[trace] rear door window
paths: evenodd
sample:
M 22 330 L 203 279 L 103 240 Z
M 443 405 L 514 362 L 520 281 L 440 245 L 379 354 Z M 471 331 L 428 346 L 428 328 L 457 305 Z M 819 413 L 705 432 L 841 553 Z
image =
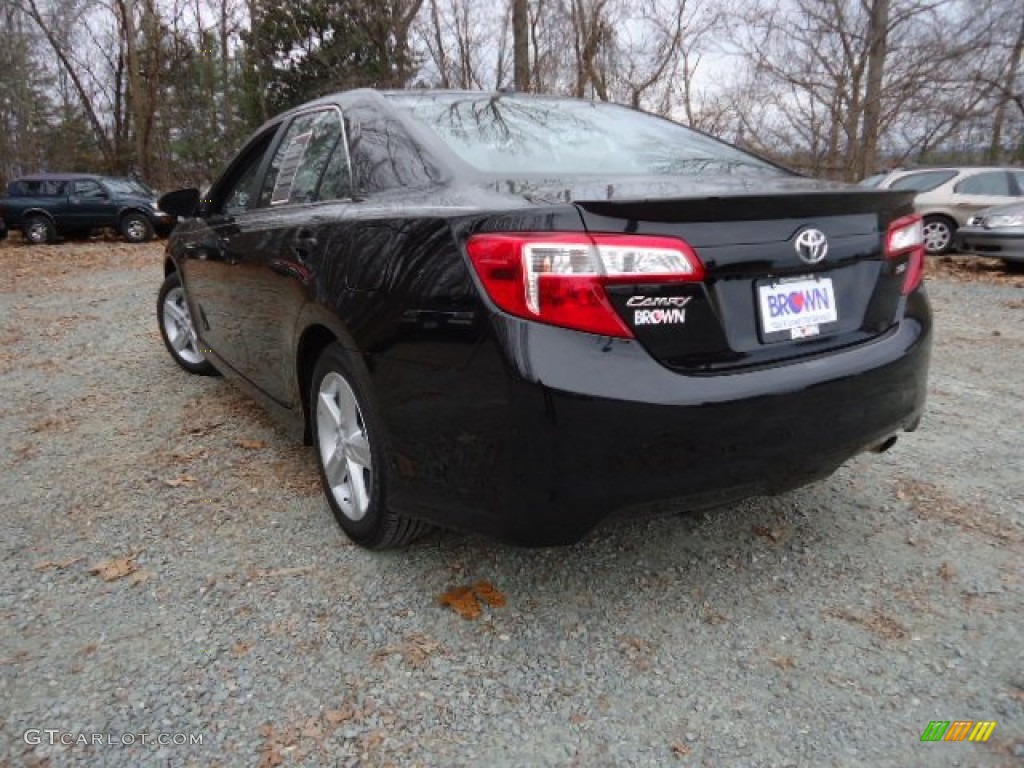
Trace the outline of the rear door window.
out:
M 1010 196 L 1014 193 L 1011 191 L 1009 173 L 1000 171 L 977 174 L 965 179 L 957 184 L 954 191 L 959 194 L 986 196 Z
M 288 204 L 314 202 L 317 198 L 317 189 L 335 149 L 341 141 L 342 131 L 340 115 L 337 110 L 331 108 L 297 116 L 288 128 L 275 152 L 263 184 L 259 202 L 260 206 L 274 206 Z

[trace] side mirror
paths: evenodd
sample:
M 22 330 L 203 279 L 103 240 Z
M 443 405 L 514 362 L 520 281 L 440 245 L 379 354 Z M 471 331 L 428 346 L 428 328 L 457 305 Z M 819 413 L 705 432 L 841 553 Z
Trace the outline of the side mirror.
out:
M 166 193 L 159 198 L 158 203 L 160 210 L 180 218 L 190 218 L 196 216 L 200 199 L 200 191 L 195 188 L 187 188 Z

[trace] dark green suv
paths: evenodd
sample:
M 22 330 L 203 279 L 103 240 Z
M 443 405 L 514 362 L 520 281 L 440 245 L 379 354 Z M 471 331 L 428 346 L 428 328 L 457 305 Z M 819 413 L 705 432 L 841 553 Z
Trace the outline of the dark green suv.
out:
M 21 230 L 25 241 L 34 244 L 54 242 L 60 237 L 86 235 L 97 229 L 109 228 L 119 232 L 128 242 L 144 242 L 158 233 L 166 236 L 176 223 L 176 218 L 158 209 L 155 192 L 135 180 L 84 174 L 40 174 L 16 179 L 8 184 L 7 195 L 0 200 L 0 217 L 7 230 Z

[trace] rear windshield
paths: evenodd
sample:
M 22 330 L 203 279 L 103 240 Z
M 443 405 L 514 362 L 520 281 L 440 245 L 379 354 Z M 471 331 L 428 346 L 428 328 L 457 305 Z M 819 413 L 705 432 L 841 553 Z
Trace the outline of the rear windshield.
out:
M 430 128 L 464 161 L 483 172 L 506 174 L 584 174 L 621 175 L 644 174 L 665 175 L 727 173 L 786 175 L 785 171 L 733 147 L 664 119 L 612 104 L 562 99 L 528 98 L 498 94 L 451 94 L 431 95 L 398 93 L 389 95 L 393 102 Z
M 926 192 L 934 189 L 955 177 L 958 173 L 952 169 L 947 171 L 934 171 L 915 173 L 898 178 L 890 184 L 890 188 L 896 190 L 910 190 L 918 192 Z

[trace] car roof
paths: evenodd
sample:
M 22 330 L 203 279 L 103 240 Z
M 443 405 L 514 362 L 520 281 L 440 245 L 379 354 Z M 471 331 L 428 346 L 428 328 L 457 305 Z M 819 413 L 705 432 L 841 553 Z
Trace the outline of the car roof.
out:
M 1013 166 L 950 166 L 924 166 L 912 168 L 902 168 L 891 171 L 889 175 L 907 175 L 912 173 L 942 171 L 966 172 L 985 171 L 1014 171 L 1023 169 Z
M 104 178 L 101 174 L 78 173 L 67 173 L 47 172 L 45 173 L 40 173 L 25 175 L 12 180 L 13 181 L 41 181 L 52 180 L 63 181 L 79 179 L 91 179 Z

